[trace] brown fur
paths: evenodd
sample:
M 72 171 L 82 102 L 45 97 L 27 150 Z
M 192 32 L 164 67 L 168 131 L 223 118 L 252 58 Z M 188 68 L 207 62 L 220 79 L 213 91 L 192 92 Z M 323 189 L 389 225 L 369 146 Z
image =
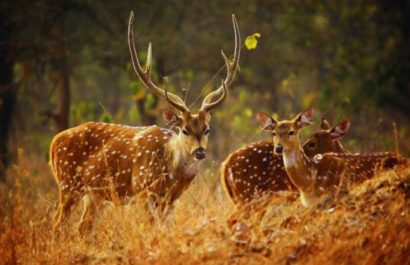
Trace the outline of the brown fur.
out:
M 298 191 L 290 180 L 284 167 L 282 155 L 273 155 L 273 142 L 261 141 L 250 144 L 230 154 L 223 163 L 221 169 L 221 181 L 228 195 L 237 206 L 252 202 L 256 199 L 265 196 L 269 196 L 273 193 L 281 191 Z M 303 148 L 309 156 L 314 156 L 315 154 L 329 152 L 345 152 L 338 138 L 330 136 L 330 133 L 341 125 L 341 123 L 332 128 L 328 125 L 328 121 L 322 119 L 321 129 L 311 135 L 306 141 Z
M 309 109 L 297 115 L 292 120 L 276 121 L 270 117 L 264 117 L 263 124 L 274 134 L 273 141 L 275 149 L 281 146 L 283 147 L 283 156 L 285 168 L 291 180 L 300 192 L 302 201 L 305 206 L 309 205 L 323 194 L 336 191 L 346 183 L 357 184 L 376 175 L 377 170 L 383 170 L 387 160 L 390 168 L 396 165 L 406 165 L 408 160 L 395 153 L 352 154 L 346 153 L 341 154 L 335 153 L 327 153 L 309 158 L 300 146 L 299 137 L 300 130 L 311 123 L 313 113 L 313 109 Z
M 59 189 L 59 205 L 55 230 L 70 215 L 71 209 L 80 199 L 85 197 L 85 209 L 80 224 L 80 229 L 86 230 L 92 222 L 92 217 L 96 203 L 101 200 L 112 200 L 111 188 L 113 183 L 116 195 L 121 199 L 138 194 L 158 209 L 161 217 L 166 209 L 172 206 L 173 201 L 177 199 L 189 185 L 196 174 L 198 169 L 196 160 L 192 157 L 190 145 L 193 140 L 188 138 L 195 138 L 198 145 L 202 146 L 207 143 L 198 134 L 194 137 L 174 133 L 173 131 L 155 126 L 145 127 L 132 127 L 123 125 L 89 122 L 62 132 L 55 136 L 50 147 L 50 164 Z M 187 125 L 191 131 L 195 131 L 205 119 L 192 117 Z M 189 122 L 194 123 L 198 126 L 194 128 L 189 127 Z

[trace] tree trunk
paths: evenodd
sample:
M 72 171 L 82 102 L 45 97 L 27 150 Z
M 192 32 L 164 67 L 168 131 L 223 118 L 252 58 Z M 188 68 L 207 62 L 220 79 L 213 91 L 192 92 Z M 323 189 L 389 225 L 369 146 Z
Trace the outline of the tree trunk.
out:
M 0 72 L 0 181 L 5 181 L 6 171 L 11 159 L 10 158 L 10 151 L 8 147 L 9 138 L 11 130 L 11 123 L 17 96 L 17 88 L 13 86 L 12 82 L 13 78 L 12 66 L 12 62 L 5 61 L 3 56 L 0 56 L 0 69 L 2 69 Z
M 58 131 L 62 131 L 68 128 L 69 128 L 70 101 L 71 97 L 70 96 L 70 91 L 69 76 L 67 70 L 65 57 L 61 60 L 62 67 L 59 71 L 59 78 L 60 82 L 59 91 L 59 105 L 60 103 L 57 122 L 57 127 Z
M 56 73 L 56 81 L 58 85 L 58 105 L 58 111 L 54 117 L 57 126 L 57 130 L 60 131 L 67 129 L 69 126 L 70 102 L 71 98 L 70 93 L 70 89 L 69 72 L 67 64 L 67 58 L 65 40 L 65 10 L 64 3 L 56 3 L 55 22 L 52 31 L 54 42 L 51 48 L 51 56 L 52 64 Z
M 11 37 L 10 35 L 12 31 L 5 21 L 6 17 L 2 15 L 0 18 L 0 87 L 0 181 L 5 181 L 6 171 L 7 168 L 10 163 L 10 151 L 8 148 L 8 143 L 10 135 L 12 117 L 17 95 L 17 87 L 13 85 L 13 78 L 14 80 L 13 69 L 14 61 L 10 51 L 11 41 Z

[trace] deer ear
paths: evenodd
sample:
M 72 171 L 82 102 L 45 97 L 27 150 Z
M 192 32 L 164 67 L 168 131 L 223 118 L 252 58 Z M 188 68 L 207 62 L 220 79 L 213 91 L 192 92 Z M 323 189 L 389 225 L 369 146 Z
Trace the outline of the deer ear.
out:
M 211 117 L 210 113 L 207 112 L 206 115 L 206 121 L 209 123 L 211 119 Z
M 203 118 L 206 122 L 210 122 L 211 118 L 211 114 L 207 111 L 200 110 L 199 112 L 199 116 Z
M 309 125 L 313 123 L 313 121 L 312 123 L 314 109 L 311 107 L 306 110 L 298 114 L 295 119 L 295 124 L 298 128 L 302 128 Z
M 163 118 L 167 124 L 167 125 L 176 126 L 180 126 L 182 122 L 182 119 L 176 114 L 172 111 L 164 111 L 162 112 Z
M 331 129 L 330 123 L 329 123 L 327 119 L 323 117 L 321 120 L 320 128 L 323 130 L 327 130 Z
M 347 120 L 344 120 L 331 129 L 330 134 L 331 137 L 335 139 L 343 137 L 348 130 L 349 130 L 350 126 L 350 121 L 346 119 Z
M 260 123 L 261 127 L 264 131 L 269 131 L 269 132 L 274 130 L 277 124 L 277 122 L 269 115 L 265 113 L 259 112 L 257 112 L 256 117 L 257 121 Z

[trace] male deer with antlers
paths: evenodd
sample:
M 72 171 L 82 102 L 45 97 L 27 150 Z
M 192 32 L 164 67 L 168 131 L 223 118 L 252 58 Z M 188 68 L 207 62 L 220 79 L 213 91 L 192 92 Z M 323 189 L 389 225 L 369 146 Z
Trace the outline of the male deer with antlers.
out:
M 221 167 L 221 180 L 226 192 L 236 206 L 240 206 L 251 203 L 260 198 L 269 197 L 276 192 L 297 190 L 287 175 L 281 155 L 273 155 L 273 143 L 268 141 L 260 141 L 246 146 L 232 153 L 226 158 Z M 341 153 L 346 152 L 339 140 L 348 130 L 350 126 L 350 120 L 344 120 L 332 128 L 327 120 L 323 118 L 319 130 L 311 135 L 304 143 L 303 148 L 304 152 L 310 157 L 320 153 L 332 152 Z
M 131 12 L 129 21 L 128 34 L 128 42 L 133 65 L 135 72 L 146 88 L 157 96 L 165 98 L 170 105 L 181 111 L 183 115 L 178 115 L 171 111 L 165 111 L 162 115 L 168 124 L 177 128 L 179 133 L 155 126 L 143 127 L 133 127 L 122 125 L 90 122 L 62 132 L 55 136 L 50 147 L 50 163 L 54 176 L 59 188 L 59 203 L 56 222 L 54 226 L 54 231 L 65 221 L 70 214 L 72 208 L 80 199 L 84 197 L 84 210 L 80 222 L 79 229 L 82 234 L 91 227 L 96 203 L 102 200 L 111 200 L 110 187 L 113 187 L 116 194 L 119 198 L 138 195 L 155 208 L 161 218 L 166 212 L 187 188 L 197 173 L 200 160 L 205 159 L 209 131 L 210 111 L 222 104 L 227 96 L 227 90 L 234 79 L 239 60 L 241 44 L 238 24 L 233 14 L 232 18 L 235 38 L 235 45 L 233 59 L 229 59 L 222 53 L 226 66 L 227 74 L 220 87 L 205 97 L 198 113 L 193 114 L 181 98 L 160 88 L 152 82 L 150 75 L 152 55 L 151 44 L 149 44 L 146 66 L 143 70 L 138 59 L 133 36 L 133 12 Z
M 397 165 L 403 165 L 407 164 L 407 160 L 398 154 L 390 152 L 365 154 L 337 153 L 331 153 L 319 154 L 310 159 L 300 145 L 299 136 L 300 130 L 312 123 L 313 109 L 310 108 L 305 111 L 297 115 L 291 120 L 276 121 L 270 116 L 264 113 L 258 113 L 257 118 L 263 129 L 273 134 L 273 148 L 275 155 L 282 155 L 284 163 L 285 169 L 291 181 L 300 192 L 300 197 L 303 205 L 308 206 L 317 200 L 322 194 L 329 193 L 339 189 L 342 184 L 346 183 L 357 184 L 375 176 L 378 170 L 392 168 Z

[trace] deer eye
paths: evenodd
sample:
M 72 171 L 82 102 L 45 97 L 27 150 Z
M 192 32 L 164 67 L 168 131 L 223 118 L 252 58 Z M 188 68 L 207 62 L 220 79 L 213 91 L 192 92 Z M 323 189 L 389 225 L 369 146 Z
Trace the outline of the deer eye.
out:
M 204 133 L 206 134 L 204 135 L 208 135 L 210 131 L 210 128 L 208 127 L 206 128 Z
M 316 145 L 316 143 L 315 142 L 311 142 L 307 144 L 307 146 L 309 149 L 313 149 Z
M 275 136 L 276 136 L 276 132 L 272 132 L 272 135 Z
M 293 131 L 292 131 L 288 132 L 289 137 L 290 136 L 292 136 L 296 133 Z
M 182 132 L 184 135 L 188 135 L 188 131 L 185 129 L 183 129 Z

